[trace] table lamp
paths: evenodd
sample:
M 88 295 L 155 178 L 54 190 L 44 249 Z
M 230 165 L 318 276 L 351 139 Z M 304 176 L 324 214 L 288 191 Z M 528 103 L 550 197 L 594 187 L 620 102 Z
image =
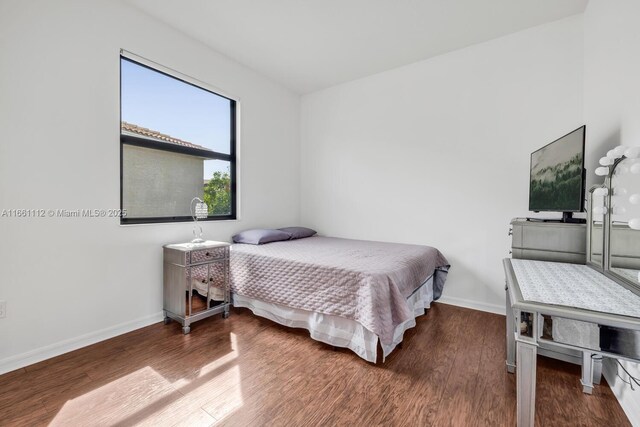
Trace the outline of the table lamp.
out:
M 194 238 L 190 243 L 202 243 L 205 241 L 202 237 L 203 231 L 201 226 L 197 224 L 198 219 L 204 219 L 208 217 L 208 206 L 203 200 L 198 197 L 194 197 L 191 201 L 190 206 L 191 215 L 194 221 L 193 232 Z M 194 207 L 194 201 L 195 203 L 195 210 Z

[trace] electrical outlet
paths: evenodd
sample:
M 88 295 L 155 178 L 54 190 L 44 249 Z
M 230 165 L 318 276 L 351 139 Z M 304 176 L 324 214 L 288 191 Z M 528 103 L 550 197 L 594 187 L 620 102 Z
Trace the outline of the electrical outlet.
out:
M 2 300 L 4 301 L 0 301 L 0 318 L 5 318 L 6 316 L 6 301 Z

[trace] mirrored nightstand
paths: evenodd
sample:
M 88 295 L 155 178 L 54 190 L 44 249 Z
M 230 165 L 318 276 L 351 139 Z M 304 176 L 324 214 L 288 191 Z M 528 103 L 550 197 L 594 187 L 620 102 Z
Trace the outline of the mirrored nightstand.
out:
M 221 313 L 224 318 L 228 318 L 230 303 L 229 266 L 230 244 L 225 242 L 207 241 L 196 244 L 192 243 L 170 244 L 164 246 L 164 270 L 163 281 L 165 324 L 169 324 L 172 319 L 182 323 L 184 335 L 189 333 L 191 323 Z

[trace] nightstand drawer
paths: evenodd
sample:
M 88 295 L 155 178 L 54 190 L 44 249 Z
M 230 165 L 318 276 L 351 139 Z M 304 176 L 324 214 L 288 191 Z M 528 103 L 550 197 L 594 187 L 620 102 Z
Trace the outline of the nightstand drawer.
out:
M 212 260 L 221 259 L 226 257 L 228 252 L 228 247 L 221 247 L 217 248 L 212 248 L 199 250 L 195 250 L 191 252 L 191 258 L 190 263 L 192 264 L 211 261 Z

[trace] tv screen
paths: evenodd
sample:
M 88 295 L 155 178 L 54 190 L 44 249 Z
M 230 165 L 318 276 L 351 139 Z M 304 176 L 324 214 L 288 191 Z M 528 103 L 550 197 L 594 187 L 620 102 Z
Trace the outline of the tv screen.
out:
M 582 126 L 531 154 L 529 205 L 529 211 L 536 211 L 579 212 L 583 210 L 584 200 L 584 182 L 583 178 L 584 156 L 585 126 Z

